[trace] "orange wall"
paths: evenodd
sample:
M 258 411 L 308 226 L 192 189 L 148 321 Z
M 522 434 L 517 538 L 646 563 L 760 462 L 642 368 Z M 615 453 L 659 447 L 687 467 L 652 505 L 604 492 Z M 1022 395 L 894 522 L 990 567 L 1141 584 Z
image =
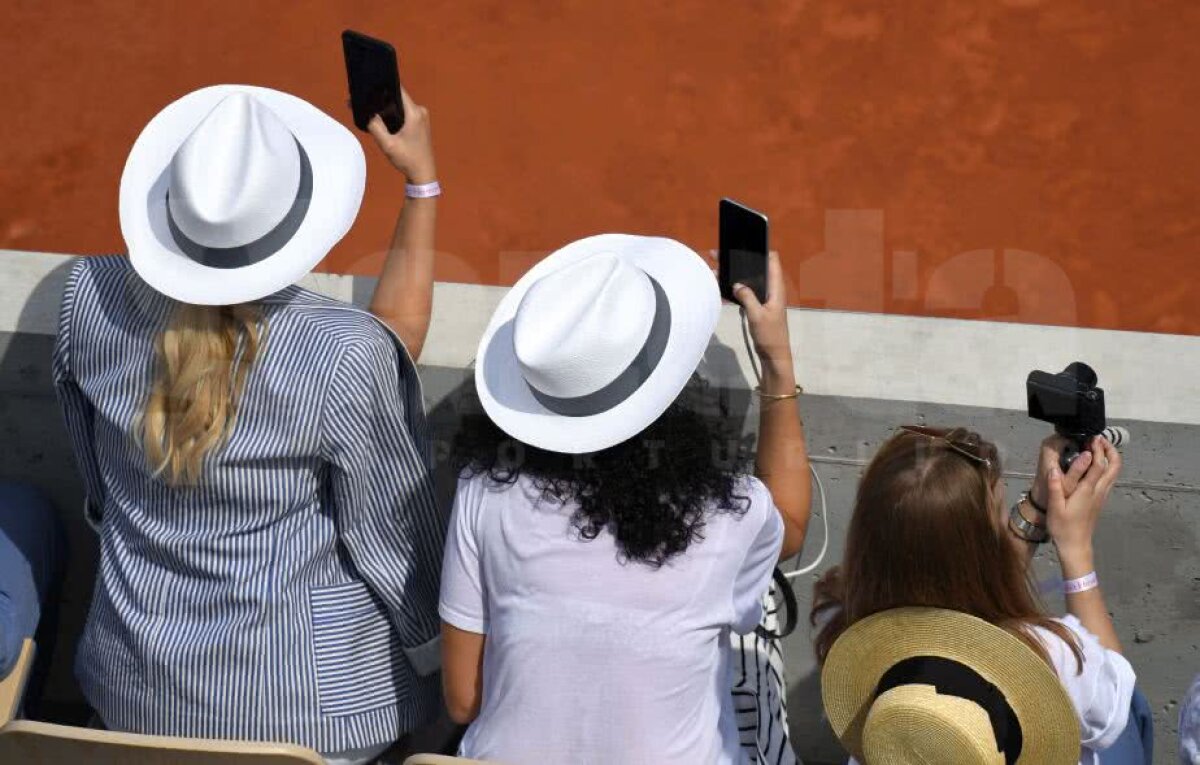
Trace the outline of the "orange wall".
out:
M 447 2 L 46 3 L 8 0 L 0 12 L 0 247 L 75 252 L 120 251 L 115 192 L 126 152 L 143 124 L 167 101 L 203 84 L 240 81 L 286 89 L 345 117 L 339 31 L 348 26 L 391 39 L 401 54 L 401 79 L 432 112 L 445 198 L 441 208 L 439 279 L 509 284 L 541 253 L 582 235 L 613 229 L 668 234 L 703 250 L 715 246 L 715 202 L 729 194 L 771 215 L 773 245 L 786 256 L 793 303 L 811 306 L 1200 334 L 1200 141 L 1200 5 L 1184 0 L 1149 4 L 1125 0 L 852 2 L 828 0 L 646 2 L 635 0 L 458 0 Z M 372 153 L 366 203 L 356 228 L 324 265 L 328 270 L 376 271 L 402 194 L 401 180 Z

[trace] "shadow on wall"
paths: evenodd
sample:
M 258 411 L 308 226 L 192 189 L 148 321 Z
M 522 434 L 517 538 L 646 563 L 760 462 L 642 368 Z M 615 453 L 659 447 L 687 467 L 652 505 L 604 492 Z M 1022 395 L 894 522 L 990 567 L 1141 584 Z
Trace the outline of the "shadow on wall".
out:
M 31 289 L 13 328 L 0 331 L 0 480 L 21 480 L 36 485 L 51 497 L 66 531 L 70 553 L 62 586 L 57 639 L 42 710 L 45 718 L 61 722 L 80 722 L 79 715 L 84 714 L 73 672 L 74 648 L 85 621 L 96 569 L 97 549 L 94 534 L 82 518 L 83 490 L 54 391 L 51 359 L 62 288 L 70 263 L 64 260 Z
M 69 470 L 73 460 L 56 402 L 53 384 L 51 356 L 62 290 L 69 266 L 65 261 L 43 278 L 29 294 L 13 328 L 0 328 L 0 477 L 6 479 L 27 480 L 39 484 L 62 508 L 82 498 L 82 487 Z M 47 417 L 46 407 L 52 409 L 53 417 Z M 60 458 L 66 455 L 66 465 Z

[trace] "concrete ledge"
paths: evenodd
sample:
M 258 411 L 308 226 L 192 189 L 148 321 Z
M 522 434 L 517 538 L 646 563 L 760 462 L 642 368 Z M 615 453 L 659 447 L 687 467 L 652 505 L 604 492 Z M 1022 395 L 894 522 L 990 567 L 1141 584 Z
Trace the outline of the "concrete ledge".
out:
M 799 378 L 809 393 L 818 394 L 1024 410 L 1024 379 L 1031 369 L 1059 370 L 1074 360 L 1084 360 L 1097 369 L 1107 396 L 1110 419 L 1200 424 L 1200 337 L 994 322 L 819 310 L 791 309 L 789 319 Z M 65 256 L 0 250 L 4 270 L 0 282 L 0 330 L 54 334 Z M 435 288 L 433 320 L 421 363 L 454 368 L 465 368 L 473 362 L 478 340 L 505 288 L 439 282 Z M 712 359 L 706 374 L 716 381 L 753 380 L 735 306 L 724 306 L 716 341 L 732 352 Z M 369 300 L 375 279 L 314 273 L 304 280 L 303 285 L 362 306 Z

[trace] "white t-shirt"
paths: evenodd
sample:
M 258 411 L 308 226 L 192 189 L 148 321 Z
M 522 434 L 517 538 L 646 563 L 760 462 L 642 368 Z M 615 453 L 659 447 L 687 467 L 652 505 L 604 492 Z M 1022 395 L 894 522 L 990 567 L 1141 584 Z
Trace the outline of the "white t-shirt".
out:
M 1136 677 L 1131 665 L 1121 654 L 1103 647 L 1095 636 L 1083 626 L 1074 615 L 1056 619 L 1077 637 L 1084 659 L 1082 672 L 1078 672 L 1075 656 L 1070 647 L 1054 633 L 1042 628 L 1034 628 L 1046 649 L 1052 665 L 1074 706 L 1080 723 L 1082 736 L 1081 765 L 1096 765 L 1101 761 L 1096 754 L 1112 745 L 1123 731 L 1128 720 Z M 849 759 L 850 765 L 858 765 L 853 757 Z
M 581 539 L 569 521 L 575 505 L 543 499 L 527 477 L 505 486 L 477 477 L 459 481 L 444 557 L 440 611 L 443 620 L 460 629 L 485 635 L 481 711 L 462 740 L 461 755 L 516 765 L 548 763 L 649 764 L 741 763 L 742 755 L 731 703 L 728 629 L 750 633 L 761 619 L 761 594 L 767 590 L 782 544 L 784 526 L 766 488 L 756 479 L 746 479 L 739 492 L 751 500 L 744 515 L 722 512 L 708 516 L 702 539 L 658 569 L 639 563 L 620 564 L 614 538 L 606 532 L 590 542 Z

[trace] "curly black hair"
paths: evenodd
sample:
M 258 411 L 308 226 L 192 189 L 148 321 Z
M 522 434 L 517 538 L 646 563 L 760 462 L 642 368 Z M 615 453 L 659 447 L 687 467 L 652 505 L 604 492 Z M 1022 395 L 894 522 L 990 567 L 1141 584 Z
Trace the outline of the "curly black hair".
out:
M 712 513 L 728 512 L 741 515 L 749 508 L 750 498 L 739 493 L 740 478 L 748 473 L 748 449 L 731 419 L 712 406 L 708 387 L 694 379 L 682 395 L 653 423 L 636 436 L 614 446 L 588 454 L 566 454 L 543 450 L 511 438 L 481 413 L 464 415 L 452 447 L 452 467 L 465 477 L 484 475 L 497 484 L 513 484 L 524 474 L 543 495 L 554 500 L 577 502 L 571 521 L 584 541 L 594 540 L 606 529 L 615 537 L 620 559 L 659 567 L 702 539 L 706 520 Z

